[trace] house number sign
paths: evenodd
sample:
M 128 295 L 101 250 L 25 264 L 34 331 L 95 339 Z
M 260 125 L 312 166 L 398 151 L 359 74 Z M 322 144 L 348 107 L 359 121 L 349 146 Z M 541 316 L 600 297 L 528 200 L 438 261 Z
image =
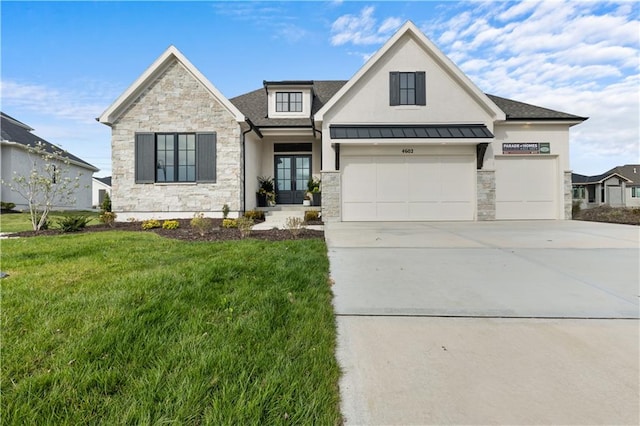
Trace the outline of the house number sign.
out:
M 412 154 L 414 153 L 414 149 L 412 148 L 404 148 L 400 151 L 404 154 Z

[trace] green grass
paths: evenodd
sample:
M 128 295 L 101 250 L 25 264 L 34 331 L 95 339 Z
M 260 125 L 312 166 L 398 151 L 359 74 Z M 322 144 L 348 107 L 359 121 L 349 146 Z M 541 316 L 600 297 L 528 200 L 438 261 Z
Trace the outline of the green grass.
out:
M 4 213 L 0 215 L 0 232 L 14 232 L 29 231 L 33 230 L 28 211 L 27 213 Z M 50 213 L 49 220 L 52 228 L 58 228 L 56 221 L 65 215 L 70 214 L 86 215 L 93 218 L 89 224 L 98 224 L 98 217 L 99 213 L 88 211 L 58 211 Z
M 339 370 L 335 358 L 335 325 L 331 305 L 326 247 L 322 240 L 267 242 L 252 240 L 218 243 L 188 243 L 144 233 L 107 232 L 2 240 L 2 269 L 11 276 L 0 281 L 2 288 L 2 424 L 216 424 L 324 424 L 340 424 L 338 385 Z

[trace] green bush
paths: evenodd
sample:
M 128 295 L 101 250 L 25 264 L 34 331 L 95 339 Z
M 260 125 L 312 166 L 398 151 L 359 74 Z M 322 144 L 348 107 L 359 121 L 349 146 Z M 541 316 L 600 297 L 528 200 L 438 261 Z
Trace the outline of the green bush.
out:
M 265 215 L 264 211 L 255 210 L 251 210 L 244 213 L 244 217 L 248 218 L 254 221 L 259 220 L 265 221 Z
M 581 211 L 581 202 L 579 201 L 573 201 L 572 204 L 572 218 L 577 218 L 579 215 Z
M 213 226 L 211 219 L 205 217 L 203 213 L 196 213 L 190 222 L 190 226 L 198 231 L 200 236 L 204 236 L 207 232 L 211 230 Z
M 315 210 L 307 210 L 309 211 L 305 211 L 304 221 L 307 222 L 311 221 L 315 221 L 319 220 L 319 211 Z
M 230 208 L 228 204 L 224 204 L 222 208 L 223 218 L 223 219 L 227 219 L 228 217 L 229 211 L 230 213 Z
M 223 220 L 222 224 L 223 228 L 237 228 L 238 226 L 237 220 L 235 219 L 223 219 Z
M 101 212 L 103 213 L 112 211 L 111 200 L 109 194 L 110 193 L 105 193 L 104 199 L 103 200 L 101 204 Z
M 160 222 L 161 221 L 159 221 L 155 219 L 150 219 L 142 222 L 142 229 L 147 230 L 156 228 L 160 228 L 162 226 Z
M 0 207 L 2 210 L 6 210 L 9 211 L 14 209 L 16 205 L 14 204 L 16 203 L 8 202 L 0 202 Z
M 170 230 L 177 229 L 179 228 L 179 222 L 176 220 L 165 220 L 162 225 L 162 228 Z
M 114 227 L 115 219 L 117 218 L 117 214 L 113 212 L 109 211 L 106 211 L 99 215 L 99 219 L 102 223 L 106 224 L 111 227 Z
M 61 230 L 66 233 L 73 232 L 77 232 L 81 230 L 91 221 L 90 217 L 83 215 L 66 215 L 56 221 Z

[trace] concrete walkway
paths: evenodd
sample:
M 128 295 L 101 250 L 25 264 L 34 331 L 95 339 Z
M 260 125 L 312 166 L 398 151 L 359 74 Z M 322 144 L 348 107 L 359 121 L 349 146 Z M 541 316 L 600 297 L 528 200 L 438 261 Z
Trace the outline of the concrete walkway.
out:
M 638 383 L 640 351 L 638 320 L 639 266 L 639 227 L 568 221 L 539 221 L 531 222 L 449 223 L 339 223 L 326 225 L 339 335 L 337 356 L 344 372 L 340 385 L 345 424 L 640 424 Z

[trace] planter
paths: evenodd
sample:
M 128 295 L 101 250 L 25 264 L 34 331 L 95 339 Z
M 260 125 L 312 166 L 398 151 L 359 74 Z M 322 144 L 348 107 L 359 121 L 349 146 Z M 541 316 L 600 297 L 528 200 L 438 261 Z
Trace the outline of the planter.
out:
M 312 193 L 313 199 L 313 205 L 316 206 L 321 206 L 321 192 L 314 192 Z
M 257 202 L 257 206 L 260 207 L 267 207 L 267 195 L 265 194 L 256 193 Z
M 310 206 L 311 204 L 311 200 L 309 200 L 305 199 L 304 201 L 303 199 L 303 206 Z

